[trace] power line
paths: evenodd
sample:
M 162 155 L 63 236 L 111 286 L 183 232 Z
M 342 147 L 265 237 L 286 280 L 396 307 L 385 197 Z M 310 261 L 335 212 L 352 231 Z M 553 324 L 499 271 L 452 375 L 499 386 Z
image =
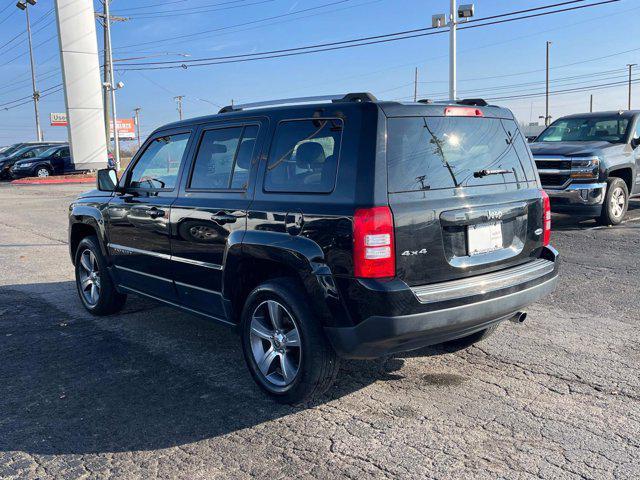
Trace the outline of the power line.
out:
M 279 58 L 314 53 L 337 50 L 375 44 L 446 33 L 446 30 L 436 30 L 432 27 L 386 34 L 328 43 L 311 45 L 278 50 L 227 56 L 212 57 L 182 61 L 149 62 L 127 63 L 120 65 L 120 71 L 137 70 L 149 70 L 170 69 L 233 63 Z M 604 0 L 599 2 L 585 5 L 574 6 L 556 10 L 500 20 L 493 20 L 488 22 L 460 27 L 459 30 L 487 26 L 569 11 L 617 2 L 621 0 Z M 551 8 L 548 6 L 537 9 Z M 477 19 L 482 22 L 485 19 Z M 509 15 L 505 13 L 500 16 Z M 137 68 L 126 68 L 132 66 Z
M 223 7 L 218 6 L 233 3 L 239 3 L 237 1 L 227 2 L 220 4 L 219 3 L 217 8 L 207 8 L 205 6 L 188 9 L 156 11 L 147 13 L 128 15 L 131 19 L 140 19 L 170 17 L 189 15 L 193 15 L 195 14 L 200 15 L 204 13 L 228 10 L 247 7 L 262 4 L 274 2 L 276 0 L 258 0 L 251 3 L 244 3 L 240 5 L 234 5 Z
M 182 35 L 180 35 L 163 39 L 121 46 L 118 49 L 128 48 L 159 43 L 187 38 L 191 38 L 209 33 L 214 33 L 220 31 L 242 26 L 250 25 L 270 20 L 296 15 L 310 11 L 314 11 L 331 6 L 349 2 L 352 0 L 337 0 L 332 2 L 317 6 L 264 18 L 229 26 Z

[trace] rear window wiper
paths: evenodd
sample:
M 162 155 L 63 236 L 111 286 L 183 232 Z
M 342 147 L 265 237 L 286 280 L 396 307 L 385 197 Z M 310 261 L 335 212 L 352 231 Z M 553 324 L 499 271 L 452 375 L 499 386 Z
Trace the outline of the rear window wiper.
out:
M 490 170 L 486 169 L 482 169 L 482 170 L 477 171 L 473 174 L 475 178 L 480 178 L 491 175 L 493 175 L 510 174 L 508 173 L 515 174 L 513 170 L 503 169 Z

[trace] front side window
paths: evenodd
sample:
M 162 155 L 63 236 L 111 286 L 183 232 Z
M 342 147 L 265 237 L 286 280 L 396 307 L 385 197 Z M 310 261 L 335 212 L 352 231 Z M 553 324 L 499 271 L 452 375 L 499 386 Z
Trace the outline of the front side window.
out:
M 197 154 L 190 183 L 190 188 L 197 189 L 246 189 L 248 181 L 250 167 L 258 130 L 258 126 L 252 125 L 244 127 L 240 126 L 210 130 L 204 133 Z
M 136 189 L 172 189 L 176 186 L 178 172 L 184 156 L 190 135 L 188 132 L 183 134 L 169 135 L 155 138 L 148 146 L 131 171 L 129 187 Z
M 343 127 L 342 121 L 338 119 L 315 119 L 288 121 L 280 123 L 276 131 L 268 162 L 264 186 L 266 192 L 316 193 L 328 193 L 332 191 L 335 184 Z
M 538 142 L 576 142 L 599 141 L 606 141 L 612 143 L 620 143 L 624 142 L 630 119 L 618 116 L 614 117 L 592 117 L 560 119 L 553 123 L 544 131 L 540 135 L 536 140 Z

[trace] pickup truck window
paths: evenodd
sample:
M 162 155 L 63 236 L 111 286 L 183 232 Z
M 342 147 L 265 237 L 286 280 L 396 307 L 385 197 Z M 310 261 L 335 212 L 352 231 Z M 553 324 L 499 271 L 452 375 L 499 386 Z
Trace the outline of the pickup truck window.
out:
M 343 126 L 342 121 L 338 119 L 308 119 L 282 122 L 278 125 L 269 157 L 264 186 L 265 192 L 316 193 L 328 193 L 332 191 L 335 185 L 336 176 Z
M 129 183 L 129 188 L 136 189 L 173 189 L 175 186 L 179 169 L 183 159 L 186 148 L 190 135 L 189 133 L 163 136 L 153 139 L 137 162 L 131 171 Z
M 618 116 L 613 117 L 575 117 L 558 120 L 552 124 L 537 138 L 536 142 L 569 142 L 606 141 L 612 143 L 623 143 L 626 137 L 626 133 L 629 126 L 629 119 Z

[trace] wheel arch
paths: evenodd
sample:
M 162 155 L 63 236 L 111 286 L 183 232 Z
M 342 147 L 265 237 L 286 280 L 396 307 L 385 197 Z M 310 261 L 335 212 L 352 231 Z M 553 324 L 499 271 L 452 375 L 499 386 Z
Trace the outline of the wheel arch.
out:
M 266 242 L 262 231 L 255 239 L 248 233 L 242 244 L 237 244 L 227 252 L 223 277 L 223 296 L 228 307 L 228 317 L 238 324 L 245 300 L 253 289 L 265 281 L 282 277 L 294 279 L 304 290 L 315 314 L 324 326 L 333 326 L 342 323 L 344 315 L 348 315 L 339 300 L 338 293 L 329 268 L 324 261 L 324 255 L 320 247 L 310 239 L 272 232 Z
M 630 195 L 632 193 L 634 180 L 633 168 L 629 165 L 630 166 L 617 167 L 608 171 L 608 175 L 607 176 L 609 179 L 613 177 L 620 178 L 624 181 L 628 189 Z
M 75 254 L 78 247 L 83 238 L 92 235 L 96 236 L 102 252 L 106 258 L 107 254 L 104 239 L 105 232 L 102 216 L 99 211 L 95 208 L 87 206 L 72 206 L 69 219 L 69 250 L 72 262 L 75 263 Z

